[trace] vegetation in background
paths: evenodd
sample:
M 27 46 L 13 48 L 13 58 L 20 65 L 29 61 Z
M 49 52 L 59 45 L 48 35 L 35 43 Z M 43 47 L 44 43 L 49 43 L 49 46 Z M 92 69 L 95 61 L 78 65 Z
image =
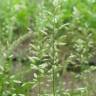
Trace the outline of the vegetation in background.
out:
M 95 50 L 96 44 L 96 24 L 95 26 L 96 20 L 96 1 L 94 0 L 37 0 L 4 0 L 2 1 L 0 0 L 0 96 L 96 96 L 95 86 L 96 82 L 95 83 L 96 68 L 92 66 L 90 68 L 90 59 L 96 56 L 95 54 L 96 48 Z

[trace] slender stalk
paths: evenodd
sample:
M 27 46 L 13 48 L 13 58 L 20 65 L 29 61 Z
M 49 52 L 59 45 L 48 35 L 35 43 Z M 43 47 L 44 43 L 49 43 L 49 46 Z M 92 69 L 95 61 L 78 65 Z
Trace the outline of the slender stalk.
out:
M 55 55 L 54 42 L 54 31 L 53 33 L 53 39 L 52 43 L 53 41 L 52 45 L 53 43 L 52 49 L 53 47 L 53 55 L 52 53 L 53 58 L 52 61 L 53 59 L 52 64 L 52 72 L 53 76 L 52 74 L 53 78 L 52 76 L 53 80 L 53 96 L 55 96 L 55 71 L 54 67 L 55 63 L 54 60 L 55 62 Z
M 54 10 L 53 18 L 54 22 L 53 20 L 53 28 L 52 41 L 52 52 L 53 50 L 52 55 L 53 58 L 52 61 L 53 59 L 52 64 L 52 75 L 53 73 L 52 77 L 53 75 L 52 79 L 53 77 L 53 83 L 52 81 L 53 85 L 53 96 L 56 96 L 56 92 L 55 87 L 56 89 L 55 82 L 55 78 L 56 80 L 55 75 L 55 68 L 54 70 L 55 62 L 55 44 L 54 46 L 55 40 L 55 12 Z

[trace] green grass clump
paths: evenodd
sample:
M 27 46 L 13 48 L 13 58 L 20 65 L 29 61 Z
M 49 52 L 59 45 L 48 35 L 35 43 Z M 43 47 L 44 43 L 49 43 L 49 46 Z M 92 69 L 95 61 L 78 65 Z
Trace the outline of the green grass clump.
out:
M 96 15 L 95 11 L 96 1 L 94 0 L 37 0 L 4 0 L 2 1 L 0 0 L 0 96 L 92 96 L 96 94 L 95 89 L 95 72 L 95 68 L 89 66 L 89 62 L 92 57 L 95 57 L 96 48 L 96 24 L 95 26 L 96 20 Z M 67 69 L 68 66 L 70 67 L 69 73 Z M 81 67 L 79 69 L 75 69 L 79 67 L 77 66 Z M 68 65 L 73 65 L 71 67 Z

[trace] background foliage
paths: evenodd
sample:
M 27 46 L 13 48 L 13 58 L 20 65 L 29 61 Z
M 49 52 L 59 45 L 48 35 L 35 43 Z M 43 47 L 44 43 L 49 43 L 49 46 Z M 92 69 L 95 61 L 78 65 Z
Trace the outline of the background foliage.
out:
M 95 83 L 96 76 L 95 67 L 90 66 L 90 60 L 93 56 L 95 59 L 96 34 L 95 30 L 96 30 L 96 1 L 94 0 L 37 0 L 4 0 L 2 1 L 0 0 L 0 57 L 0 96 L 95 96 L 96 93 L 95 88 Z

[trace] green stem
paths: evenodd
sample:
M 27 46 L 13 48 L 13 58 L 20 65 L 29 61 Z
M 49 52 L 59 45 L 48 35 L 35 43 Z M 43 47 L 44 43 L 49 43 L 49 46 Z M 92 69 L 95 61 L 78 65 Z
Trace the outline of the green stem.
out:
M 53 96 L 56 96 L 56 93 L 55 86 L 56 88 L 55 83 L 55 78 L 56 80 L 55 75 L 55 71 L 54 67 L 55 63 L 55 44 L 54 46 L 55 40 L 55 12 L 54 10 L 54 15 L 53 20 L 54 18 L 53 26 L 53 30 L 52 39 L 53 37 L 52 42 L 52 47 L 53 51 L 52 58 L 53 56 L 53 60 L 52 64 L 53 62 L 52 66 L 53 64 L 52 68 L 53 80 Z

